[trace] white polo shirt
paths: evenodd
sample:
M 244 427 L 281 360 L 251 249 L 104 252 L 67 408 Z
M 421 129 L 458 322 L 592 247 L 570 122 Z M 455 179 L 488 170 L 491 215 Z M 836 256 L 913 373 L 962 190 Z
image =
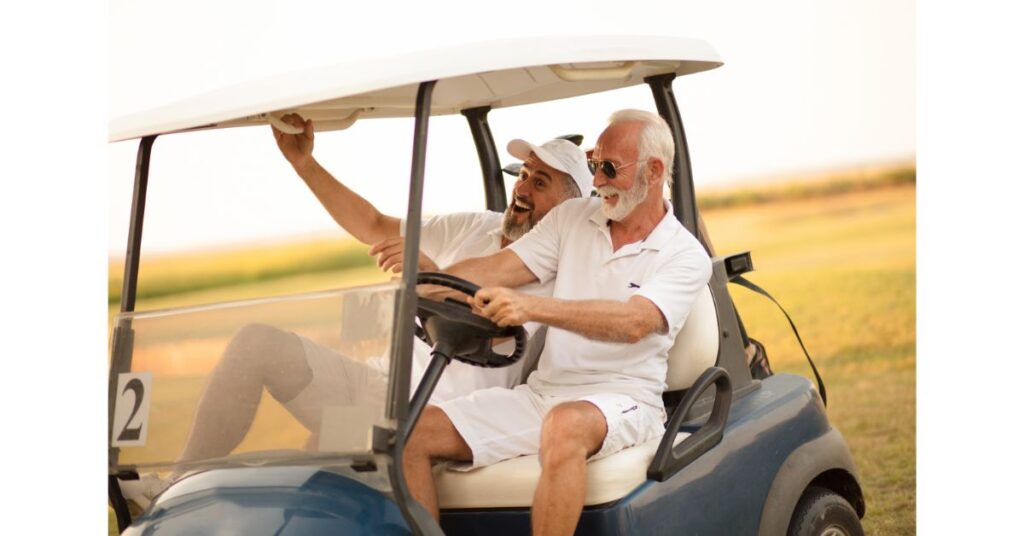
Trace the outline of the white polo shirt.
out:
M 503 214 L 496 212 L 487 211 L 483 212 L 458 213 L 435 216 L 424 220 L 421 225 L 420 250 L 434 261 L 439 267 L 443 268 L 465 259 L 493 254 L 500 250 L 502 233 L 501 228 Z M 403 237 L 406 233 L 406 223 L 403 218 L 400 230 Z
M 424 220 L 421 226 L 420 250 L 442 268 L 469 258 L 490 255 L 501 250 L 502 226 L 503 213 L 487 212 L 460 213 L 441 215 Z M 453 360 L 443 373 L 430 400 L 434 403 L 465 395 L 475 390 L 493 387 L 512 387 L 519 381 L 523 360 L 503 368 L 484 368 Z M 413 349 L 412 384 L 414 390 L 430 361 L 430 346 L 416 338 Z M 533 284 L 525 286 L 519 290 L 537 295 L 550 296 L 553 285 Z M 494 351 L 507 355 L 512 350 L 513 342 L 507 342 L 494 347 Z M 525 327 L 531 336 L 540 325 L 529 322 Z M 401 236 L 405 236 L 405 220 L 401 220 Z
M 566 201 L 555 208 L 529 233 L 508 247 L 517 254 L 542 283 L 554 282 L 553 297 L 566 300 L 599 299 L 626 302 L 633 295 L 643 296 L 653 302 L 663 314 L 669 327 L 666 334 L 651 333 L 634 344 L 600 342 L 566 330 L 550 327 L 538 368 L 528 379 L 528 385 L 538 393 L 576 398 L 597 393 L 622 393 L 650 406 L 663 407 L 661 395 L 666 386 L 667 355 L 699 292 L 708 284 L 712 271 L 710 259 L 701 245 L 675 218 L 670 207 L 662 220 L 644 240 L 626 245 L 613 252 L 608 220 L 602 213 L 600 197 Z

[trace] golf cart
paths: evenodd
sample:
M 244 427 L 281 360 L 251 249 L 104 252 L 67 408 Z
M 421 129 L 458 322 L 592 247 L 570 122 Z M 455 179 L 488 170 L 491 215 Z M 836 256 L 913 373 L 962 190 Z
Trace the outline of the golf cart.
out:
M 428 51 L 247 82 L 111 121 L 110 141 L 139 140 L 121 307 L 112 335 L 109 383 L 109 499 L 123 534 L 179 533 L 284 534 L 522 534 L 529 531 L 529 510 L 540 467 L 536 456 L 523 456 L 470 472 L 455 472 L 439 466 L 434 470 L 442 513 L 439 525 L 410 496 L 400 463 L 407 439 L 447 363 L 453 358 L 482 366 L 509 364 L 525 354 L 523 330 L 502 330 L 457 306 L 418 299 L 417 284 L 439 284 L 472 294 L 472 283 L 416 271 L 428 123 L 431 115 L 462 114 L 468 121 L 482 169 L 487 209 L 501 212 L 507 205 L 501 165 L 488 123 L 489 110 L 566 98 L 642 84 L 650 86 L 656 108 L 672 129 L 677 151 L 670 197 L 675 217 L 696 236 L 698 221 L 687 143 L 672 87 L 673 79 L 721 66 L 717 53 L 704 42 L 684 38 L 596 36 L 569 40 L 500 41 Z M 288 131 L 280 116 L 291 111 L 314 120 L 318 130 L 353 128 L 372 118 L 415 117 L 404 269 L 399 282 L 294 295 L 143 312 L 134 310 L 151 150 L 157 137 L 199 130 L 272 125 Z M 860 534 L 865 503 L 847 444 L 825 415 L 823 398 L 806 378 L 785 373 L 753 378 L 744 349 L 748 341 L 727 286 L 753 268 L 749 253 L 715 258 L 713 278 L 695 304 L 670 353 L 665 402 L 669 417 L 663 437 L 588 464 L 586 501 L 578 529 L 579 534 Z M 305 428 L 265 396 L 243 443 L 227 455 L 181 457 L 195 415 L 228 338 L 250 325 L 268 325 L 302 335 L 354 359 L 386 361 L 387 396 L 378 403 L 325 407 L 314 443 Z M 122 485 L 148 473 L 173 473 L 177 479 L 134 519 L 122 494 Z M 420 334 L 434 345 L 434 357 L 418 386 L 411 385 L 413 338 Z M 484 342 L 499 336 L 515 336 L 515 350 L 508 356 L 495 355 Z

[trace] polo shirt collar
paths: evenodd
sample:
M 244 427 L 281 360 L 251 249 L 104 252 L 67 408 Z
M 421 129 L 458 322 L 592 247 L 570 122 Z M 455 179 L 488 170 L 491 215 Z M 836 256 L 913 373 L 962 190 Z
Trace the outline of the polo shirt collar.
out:
M 654 228 L 649 236 L 643 241 L 643 247 L 647 249 L 661 250 L 669 240 L 671 240 L 677 229 L 681 225 L 676 219 L 671 205 L 667 200 L 663 200 L 666 212 L 659 224 Z
M 664 246 L 672 237 L 675 233 L 677 225 L 680 225 L 675 218 L 671 204 L 666 200 L 663 199 L 663 204 L 666 209 L 666 213 L 658 224 L 646 238 L 639 243 L 639 249 L 661 250 Z M 608 219 L 604 214 L 601 208 L 600 200 L 598 197 L 598 203 L 588 219 L 597 225 L 607 234 L 609 233 L 608 228 Z

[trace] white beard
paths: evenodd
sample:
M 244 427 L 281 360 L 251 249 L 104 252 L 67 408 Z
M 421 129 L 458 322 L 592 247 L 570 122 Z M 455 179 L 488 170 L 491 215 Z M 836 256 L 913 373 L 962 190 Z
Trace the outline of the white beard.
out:
M 628 190 L 619 189 L 611 185 L 605 185 L 595 189 L 601 196 L 618 195 L 618 201 L 613 207 L 607 203 L 602 202 L 602 210 L 606 218 L 616 221 L 621 221 L 625 218 L 645 199 L 647 192 L 648 181 L 640 169 L 634 180 L 633 186 Z

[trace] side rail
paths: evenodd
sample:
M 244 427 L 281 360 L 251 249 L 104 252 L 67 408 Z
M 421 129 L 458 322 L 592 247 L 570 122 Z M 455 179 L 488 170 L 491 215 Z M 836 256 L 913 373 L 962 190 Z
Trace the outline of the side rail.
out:
M 718 367 L 710 367 L 700 376 L 674 411 L 666 427 L 666 432 L 647 471 L 648 478 L 661 482 L 666 480 L 719 443 L 722 439 L 732 400 L 732 385 L 728 374 L 725 369 Z M 706 390 L 713 386 L 715 390 L 714 404 L 710 416 L 704 425 L 677 445 L 674 446 L 675 438 L 686 416 L 694 404 Z

